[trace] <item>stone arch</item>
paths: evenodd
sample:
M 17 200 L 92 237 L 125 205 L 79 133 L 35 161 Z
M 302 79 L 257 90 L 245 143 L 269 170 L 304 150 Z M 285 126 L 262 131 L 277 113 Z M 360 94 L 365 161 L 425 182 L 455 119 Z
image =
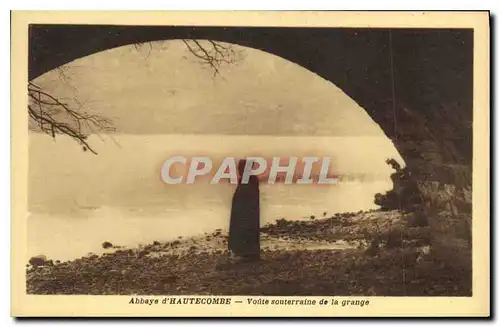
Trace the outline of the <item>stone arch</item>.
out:
M 460 137 L 472 131 L 466 130 L 467 121 L 472 122 L 472 30 L 398 30 L 376 29 L 302 28 L 243 27 L 134 26 L 74 25 L 31 25 L 29 31 L 29 80 L 78 58 L 116 47 L 152 41 L 179 39 L 207 39 L 236 44 L 264 51 L 291 61 L 332 82 L 361 106 L 392 140 L 406 161 L 419 160 L 427 155 L 425 146 L 417 146 L 425 142 L 434 142 L 439 151 L 443 151 L 443 160 L 447 163 L 471 165 L 472 137 Z M 451 139 L 447 133 L 435 133 L 430 130 L 446 123 L 454 124 L 465 121 L 463 125 L 453 126 L 455 135 Z M 437 167 L 426 167 L 432 170 Z

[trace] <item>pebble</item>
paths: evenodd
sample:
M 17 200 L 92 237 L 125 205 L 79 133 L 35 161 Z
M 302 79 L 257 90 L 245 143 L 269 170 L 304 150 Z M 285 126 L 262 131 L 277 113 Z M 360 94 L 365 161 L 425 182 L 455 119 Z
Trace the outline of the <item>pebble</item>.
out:
M 45 265 L 47 261 L 47 257 L 44 255 L 38 255 L 31 258 L 30 258 L 29 262 L 32 266 L 36 267 Z
M 107 241 L 106 241 L 102 243 L 102 247 L 105 249 L 112 248 L 113 246 L 113 244 Z

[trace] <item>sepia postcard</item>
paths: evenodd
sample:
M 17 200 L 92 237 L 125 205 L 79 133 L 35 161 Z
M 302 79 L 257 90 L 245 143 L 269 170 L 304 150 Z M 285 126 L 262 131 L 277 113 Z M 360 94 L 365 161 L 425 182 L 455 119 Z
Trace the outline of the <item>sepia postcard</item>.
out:
M 490 316 L 490 93 L 489 69 L 490 37 L 488 12 L 212 12 L 14 11 L 11 23 L 12 210 L 11 315 L 18 317 L 339 317 Z

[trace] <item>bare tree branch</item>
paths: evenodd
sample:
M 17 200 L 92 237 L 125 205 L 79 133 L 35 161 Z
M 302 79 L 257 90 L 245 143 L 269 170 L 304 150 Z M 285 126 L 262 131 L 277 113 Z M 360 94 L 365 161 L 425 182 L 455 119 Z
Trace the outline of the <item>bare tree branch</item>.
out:
M 211 40 L 183 39 L 181 41 L 184 43 L 188 51 L 203 64 L 208 66 L 214 71 L 214 77 L 220 74 L 220 68 L 222 64 L 235 64 L 240 58 L 242 51 L 238 51 L 232 44 L 225 44 L 217 41 Z M 153 48 L 153 42 L 146 42 L 142 43 L 134 43 L 133 45 L 136 50 L 139 50 L 148 44 L 149 48 L 148 53 L 144 59 L 148 58 Z
M 38 86 L 31 82 L 28 83 L 28 94 L 29 98 L 28 111 L 31 122 L 43 132 L 55 138 L 56 134 L 65 134 L 71 137 L 81 144 L 84 151 L 88 150 L 95 154 L 98 154 L 87 142 L 88 134 L 100 131 L 114 131 L 110 120 L 99 115 L 89 114 L 80 108 L 74 109 L 56 97 L 44 91 Z
M 140 50 L 144 45 L 148 45 L 149 47 L 148 53 L 144 59 L 147 59 L 151 53 L 151 52 L 153 49 L 153 44 L 150 42 L 147 42 L 143 43 L 134 43 L 133 45 L 136 50 Z
M 28 82 L 28 92 L 29 100 L 28 109 L 31 125 L 54 138 L 59 134 L 66 134 L 78 142 L 82 147 L 84 151 L 88 150 L 93 153 L 97 154 L 95 150 L 88 144 L 87 139 L 89 134 L 98 134 L 99 131 L 114 131 L 111 120 L 102 116 L 89 114 L 83 110 L 83 106 L 77 99 L 73 99 L 77 106 L 69 105 L 59 98 L 47 92 L 32 82 Z M 232 45 L 210 40 L 182 39 L 182 41 L 193 56 L 212 69 L 214 73 L 214 77 L 220 74 L 220 68 L 222 64 L 233 64 L 238 61 L 240 52 L 236 51 Z M 149 46 L 148 53 L 144 59 L 148 58 L 153 48 L 152 42 L 132 44 L 137 51 L 147 44 Z M 58 67 L 57 71 L 62 82 L 68 82 L 70 78 L 63 67 Z
M 220 74 L 220 68 L 222 64 L 233 64 L 238 61 L 240 53 L 231 45 L 227 45 L 211 40 L 194 40 L 182 39 L 183 42 L 191 54 L 201 61 L 201 63 L 210 67 L 214 72 L 214 77 Z

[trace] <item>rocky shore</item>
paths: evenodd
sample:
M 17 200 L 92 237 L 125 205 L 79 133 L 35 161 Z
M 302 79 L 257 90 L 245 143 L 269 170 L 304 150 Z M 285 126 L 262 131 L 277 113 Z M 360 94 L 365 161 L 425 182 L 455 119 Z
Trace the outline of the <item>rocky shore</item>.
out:
M 443 247 L 444 242 L 435 242 L 431 227 L 411 226 L 411 214 L 403 214 L 397 211 L 369 211 L 354 213 L 338 214 L 329 217 L 325 212 L 322 217 L 312 216 L 302 221 L 289 221 L 284 218 L 261 228 L 262 260 L 258 262 L 235 263 L 228 260 L 227 245 L 227 234 L 222 230 L 192 238 L 177 240 L 165 243 L 156 241 L 134 248 L 117 248 L 105 242 L 108 252 L 101 255 L 93 254 L 67 262 L 54 262 L 42 256 L 27 265 L 27 292 L 31 294 L 156 295 L 181 295 L 185 294 L 212 295 L 297 295 L 434 296 L 471 296 L 471 265 L 465 241 L 455 240 L 450 247 Z M 463 255 L 464 260 L 454 260 L 449 251 Z

